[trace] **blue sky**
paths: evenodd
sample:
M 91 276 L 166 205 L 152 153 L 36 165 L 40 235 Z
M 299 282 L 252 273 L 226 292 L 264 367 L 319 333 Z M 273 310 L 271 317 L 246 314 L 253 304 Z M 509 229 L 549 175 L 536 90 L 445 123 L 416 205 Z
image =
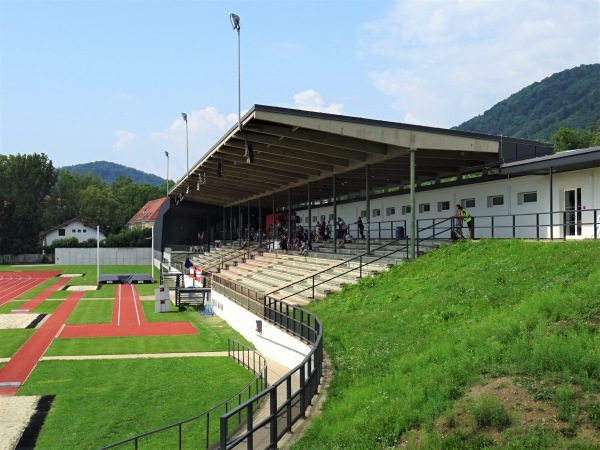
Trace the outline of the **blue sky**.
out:
M 188 113 L 190 165 L 200 159 L 221 136 L 237 123 L 238 105 L 237 74 L 237 37 L 228 17 L 234 11 L 241 19 L 241 103 L 242 113 L 256 103 L 447 128 L 480 114 L 525 86 L 563 70 L 600 61 L 600 0 L 113 0 L 0 0 L 0 154 L 46 153 L 56 167 L 101 160 L 114 162 L 166 177 L 166 151 L 170 153 L 169 178 L 178 180 L 186 171 L 185 125 L 180 112 Z

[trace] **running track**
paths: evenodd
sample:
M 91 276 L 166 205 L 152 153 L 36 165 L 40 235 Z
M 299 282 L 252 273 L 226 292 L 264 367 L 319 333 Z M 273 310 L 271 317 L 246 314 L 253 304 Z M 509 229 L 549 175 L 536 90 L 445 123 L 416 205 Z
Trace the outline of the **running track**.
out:
M 143 313 L 140 298 L 134 285 L 124 285 L 118 284 L 116 293 L 111 324 L 76 324 L 66 325 L 58 337 L 63 338 L 115 337 L 145 336 L 178 335 L 197 334 L 197 331 L 190 322 L 147 322 Z
M 10 272 L 4 272 L 0 272 L 0 307 L 19 296 L 49 279 L 55 277 L 61 273 L 61 271 L 54 271 Z
M 147 336 L 197 334 L 197 330 L 188 322 L 159 322 L 147 323 L 142 310 L 141 303 L 136 288 L 132 285 L 118 285 L 115 297 L 115 302 L 111 324 L 99 324 L 63 325 L 84 294 L 83 292 L 72 292 L 18 351 L 0 371 L 0 396 L 11 396 L 16 394 L 19 386 L 25 382 L 27 378 L 52 342 L 54 338 L 59 337 L 71 338 L 80 337 Z M 64 280 L 60 280 L 42 293 L 47 296 L 65 284 Z M 41 293 L 22 306 L 36 306 L 43 301 Z M 46 278 L 57 275 L 46 271 Z

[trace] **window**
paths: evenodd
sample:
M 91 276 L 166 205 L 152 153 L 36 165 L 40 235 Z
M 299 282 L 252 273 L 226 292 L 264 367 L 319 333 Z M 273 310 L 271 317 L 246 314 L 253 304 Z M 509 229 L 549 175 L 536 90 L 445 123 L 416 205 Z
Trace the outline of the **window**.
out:
M 58 230 L 58 235 L 61 236 L 65 236 L 66 234 L 66 230 L 61 228 L 61 229 Z
M 367 213 L 366 210 L 362 210 L 361 212 L 360 210 L 360 216 L 361 218 L 365 218 L 367 217 Z
M 438 202 L 437 207 L 438 212 L 446 211 L 450 210 L 450 202 L 448 201 L 441 201 L 443 202 Z
M 504 204 L 504 196 L 502 195 L 498 195 L 494 196 L 488 196 L 487 199 L 487 204 L 488 208 L 495 206 L 499 206 Z
M 83 229 L 83 233 L 86 233 L 87 231 L 87 229 Z
M 423 213 L 431 211 L 430 210 L 430 205 L 429 203 L 419 204 L 419 213 Z
M 320 218 L 321 221 L 324 221 L 325 219 L 325 215 L 321 215 Z
M 78 229 L 77 232 L 80 233 L 81 233 L 81 229 Z
M 72 233 L 76 233 L 76 230 L 74 229 L 72 229 Z
M 411 212 L 411 207 L 408 205 L 404 205 L 406 206 L 402 206 L 402 213 L 403 215 L 410 214 Z
M 317 216 L 313 216 L 313 220 L 311 221 L 316 222 L 317 222 Z
M 386 216 L 390 216 L 395 214 L 395 207 L 388 207 L 390 208 L 386 208 Z
M 372 217 L 378 217 L 382 214 L 381 213 L 380 209 L 377 208 L 372 210 Z
M 327 220 L 332 221 L 336 220 L 334 219 L 334 215 L 333 214 L 329 214 L 329 219 Z
M 534 191 L 530 192 L 526 192 L 518 193 L 518 197 L 517 200 L 519 205 L 526 203 L 533 203 L 537 202 L 537 191 Z
M 304 223 L 308 224 L 309 222 L 309 217 L 305 217 L 304 219 Z
M 475 199 L 471 198 L 469 199 L 462 199 L 461 201 L 461 205 L 465 208 L 471 208 L 475 207 L 476 203 L 475 204 Z

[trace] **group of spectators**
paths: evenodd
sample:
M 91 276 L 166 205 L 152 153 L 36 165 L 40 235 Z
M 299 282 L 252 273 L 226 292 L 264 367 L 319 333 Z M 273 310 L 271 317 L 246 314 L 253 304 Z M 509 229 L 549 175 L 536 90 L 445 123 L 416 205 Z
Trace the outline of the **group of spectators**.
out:
M 288 234 L 285 232 L 280 233 L 279 238 L 279 248 L 287 254 L 289 250 L 294 251 L 299 251 L 301 255 L 307 256 L 308 251 L 312 249 L 311 241 L 315 236 L 310 235 L 308 231 L 301 227 L 298 227 L 291 240 L 288 238 Z

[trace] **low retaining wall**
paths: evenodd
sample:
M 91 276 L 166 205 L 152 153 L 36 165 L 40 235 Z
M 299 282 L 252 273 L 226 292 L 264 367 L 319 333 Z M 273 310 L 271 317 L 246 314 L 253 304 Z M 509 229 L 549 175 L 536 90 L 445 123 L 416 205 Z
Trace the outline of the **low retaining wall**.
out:
M 150 266 L 152 262 L 151 257 L 151 248 L 99 248 L 99 259 L 100 265 L 146 265 Z M 55 264 L 62 265 L 97 265 L 98 250 L 95 248 L 56 248 L 55 253 Z

